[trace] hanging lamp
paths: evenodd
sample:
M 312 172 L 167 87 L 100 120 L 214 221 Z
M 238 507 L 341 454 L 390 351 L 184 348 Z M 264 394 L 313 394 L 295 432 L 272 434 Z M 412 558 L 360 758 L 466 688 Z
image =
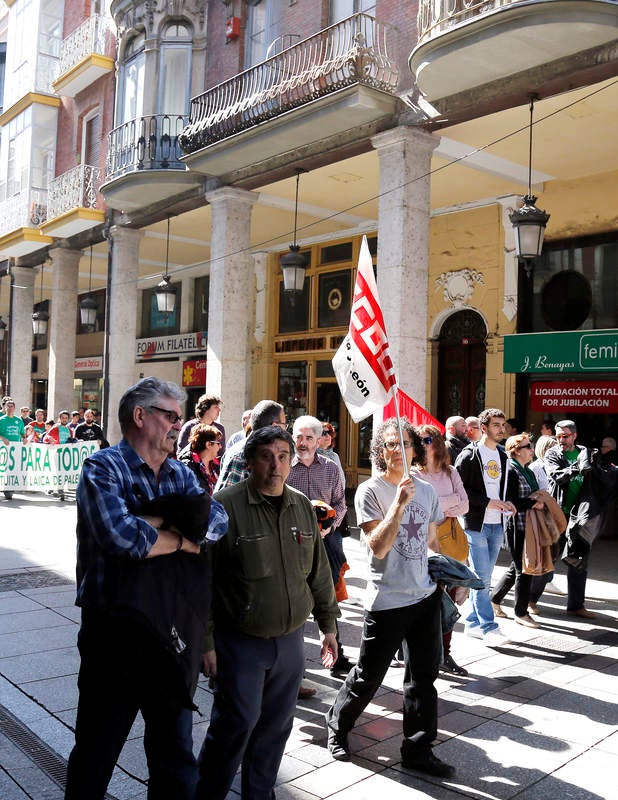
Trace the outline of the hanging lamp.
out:
M 170 282 L 170 276 L 168 275 L 169 261 L 170 227 L 170 217 L 168 214 L 167 223 L 166 254 L 165 267 L 165 272 L 162 279 L 157 286 L 155 293 L 158 311 L 167 314 L 173 313 L 175 309 L 176 297 L 176 289 Z
M 91 244 L 90 249 L 89 282 L 88 294 L 80 303 L 80 318 L 81 324 L 89 332 L 93 332 L 96 325 L 96 319 L 98 307 L 96 302 L 91 293 L 92 265 L 93 253 L 93 249 Z
M 36 335 L 43 336 L 47 334 L 49 315 L 45 310 L 37 310 L 32 315 L 33 334 Z M 41 306 L 43 299 L 43 278 L 44 264 L 42 262 L 40 272 L 41 277 L 40 284 L 40 295 L 39 306 Z
M 509 218 L 514 229 L 516 255 L 525 262 L 527 271 L 531 270 L 531 262 L 541 254 L 542 250 L 545 229 L 550 215 L 535 206 L 537 197 L 532 194 L 531 186 L 532 172 L 532 146 L 534 102 L 539 96 L 531 93 L 530 98 L 529 146 L 528 192 L 523 199 L 523 204 L 521 208 L 510 213 Z
M 280 260 L 283 275 L 284 291 L 295 295 L 303 291 L 306 271 L 308 266 L 305 256 L 299 252 L 300 247 L 297 243 L 297 227 L 299 184 L 300 174 L 307 171 L 300 167 L 296 167 L 296 192 L 295 199 L 294 220 L 293 243 L 289 247 L 290 252 L 282 256 Z

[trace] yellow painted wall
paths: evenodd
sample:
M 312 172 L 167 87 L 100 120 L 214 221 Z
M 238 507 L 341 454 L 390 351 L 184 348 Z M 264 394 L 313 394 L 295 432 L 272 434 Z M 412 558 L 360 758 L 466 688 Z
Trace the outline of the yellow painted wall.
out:
M 508 416 L 514 412 L 514 379 L 502 372 L 503 335 L 515 332 L 516 320 L 509 321 L 503 312 L 504 298 L 504 233 L 501 222 L 502 208 L 498 203 L 487 206 L 433 217 L 430 226 L 430 263 L 428 309 L 428 337 L 434 340 L 438 337 L 441 326 L 451 313 L 466 307 L 480 312 L 488 327 L 486 374 L 486 405 L 503 408 Z M 482 274 L 482 283 L 475 281 L 472 295 L 463 306 L 457 306 L 444 297 L 444 288 L 436 283 L 442 274 L 465 269 L 472 270 Z M 427 349 L 431 353 L 427 364 L 428 407 L 435 409 L 437 402 L 437 345 Z
M 577 181 L 554 181 L 546 183 L 536 205 L 552 215 L 546 228 L 546 241 L 572 238 L 578 236 L 598 234 L 618 230 L 618 170 L 598 175 L 594 175 Z

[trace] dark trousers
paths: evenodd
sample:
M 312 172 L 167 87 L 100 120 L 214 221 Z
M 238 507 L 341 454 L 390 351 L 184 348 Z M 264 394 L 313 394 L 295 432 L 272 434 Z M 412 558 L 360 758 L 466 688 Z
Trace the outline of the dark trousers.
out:
M 285 746 L 293 725 L 297 696 L 302 677 L 304 662 L 303 634 L 301 628 L 286 636 L 264 639 L 228 631 L 220 631 L 216 633 L 217 674 L 210 723 L 199 759 L 200 776 L 195 800 L 225 800 L 238 768 L 242 761 L 241 794 L 242 800 L 270 800 Z
M 515 602 L 514 611 L 517 617 L 527 616 L 527 610 L 530 599 L 530 593 L 532 576 L 522 572 L 522 562 L 525 533 L 510 525 L 506 533 L 507 541 L 512 559 L 512 563 L 496 586 L 491 597 L 492 602 L 500 604 L 510 589 L 514 585 Z
M 432 595 L 413 605 L 381 611 L 366 611 L 359 660 L 350 672 L 327 715 L 328 727 L 337 734 L 347 735 L 380 686 L 394 656 L 403 641 L 405 668 L 403 694 L 403 749 L 430 746 L 437 734 L 437 695 L 434 685 L 438 672 L 441 652 L 440 590 L 436 590 Z
M 144 745 L 149 771 L 148 800 L 193 800 L 197 777 L 197 768 L 192 746 L 192 711 L 183 705 L 182 692 L 171 661 L 149 634 L 134 623 L 111 618 L 104 614 L 84 609 L 78 640 L 81 662 L 78 680 L 79 696 L 74 745 L 68 764 L 65 800 L 103 800 L 115 765 L 137 715 L 141 711 L 145 724 Z

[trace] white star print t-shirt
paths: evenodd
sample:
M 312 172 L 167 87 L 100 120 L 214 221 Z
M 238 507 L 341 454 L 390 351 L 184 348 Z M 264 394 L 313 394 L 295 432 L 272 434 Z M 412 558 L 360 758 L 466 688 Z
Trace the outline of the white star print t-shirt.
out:
M 431 485 L 415 476 L 414 481 L 416 489 L 415 496 L 405 509 L 400 528 L 392 548 L 384 559 L 376 559 L 366 542 L 369 573 L 364 605 L 366 610 L 384 610 L 412 605 L 431 595 L 437 587 L 428 572 L 427 536 L 429 523 L 441 520 L 442 514 L 436 492 Z M 378 475 L 358 486 L 355 498 L 355 507 L 358 524 L 384 519 L 396 495 L 397 487 Z

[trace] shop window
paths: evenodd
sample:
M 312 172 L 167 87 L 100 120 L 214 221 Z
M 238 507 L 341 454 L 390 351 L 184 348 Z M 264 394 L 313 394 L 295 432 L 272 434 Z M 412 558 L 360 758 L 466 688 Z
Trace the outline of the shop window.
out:
M 326 264 L 351 261 L 353 252 L 352 247 L 352 242 L 345 242 L 323 247 L 320 251 L 320 264 Z
M 318 307 L 318 328 L 348 326 L 350 318 L 351 304 L 351 270 L 341 270 L 336 272 L 326 273 L 319 276 Z
M 532 330 L 538 332 L 550 330 L 616 328 L 618 323 L 618 237 L 616 233 L 590 237 L 584 237 L 567 241 L 546 243 L 542 254 L 535 264 L 532 280 Z
M 358 427 L 357 465 L 359 469 L 371 469 L 370 450 L 370 446 L 373 430 L 373 418 L 369 417 L 361 422 Z
M 194 280 L 193 331 L 208 332 L 209 293 L 209 276 L 203 276 Z
M 279 333 L 284 334 L 309 330 L 310 323 L 309 316 L 309 310 L 310 288 L 311 280 L 309 276 L 306 276 L 303 291 L 299 294 L 289 294 L 284 291 L 282 279 L 280 283 L 279 312 Z
M 179 283 L 174 285 L 177 290 L 175 306 L 174 311 L 170 313 L 160 312 L 157 307 L 156 293 L 156 287 L 145 289 L 142 293 L 142 337 L 149 337 L 160 336 L 168 334 L 174 334 L 179 332 L 181 299 L 181 286 Z
M 307 361 L 298 361 L 296 362 L 284 362 L 279 364 L 278 381 L 278 392 L 277 401 L 284 406 L 287 420 L 290 425 L 298 417 L 307 413 Z

